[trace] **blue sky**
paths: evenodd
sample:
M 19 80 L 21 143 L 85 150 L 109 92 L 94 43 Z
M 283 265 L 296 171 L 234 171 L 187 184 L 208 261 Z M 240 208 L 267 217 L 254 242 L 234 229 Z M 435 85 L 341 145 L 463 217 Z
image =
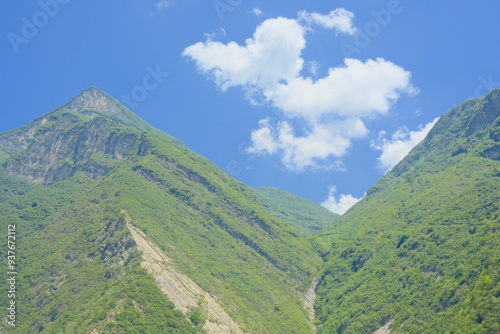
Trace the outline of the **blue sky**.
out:
M 414 145 L 420 141 L 438 117 L 455 105 L 500 85 L 500 22 L 498 18 L 500 3 L 493 1 L 443 1 L 428 3 L 413 0 L 325 1 L 181 0 L 106 0 L 42 0 L 26 2 L 1 2 L 0 7 L 0 99 L 0 132 L 15 128 L 59 106 L 87 87 L 97 86 L 123 102 L 146 121 L 180 139 L 195 151 L 209 158 L 233 176 L 252 186 L 270 185 L 295 193 L 340 213 L 360 197 Z

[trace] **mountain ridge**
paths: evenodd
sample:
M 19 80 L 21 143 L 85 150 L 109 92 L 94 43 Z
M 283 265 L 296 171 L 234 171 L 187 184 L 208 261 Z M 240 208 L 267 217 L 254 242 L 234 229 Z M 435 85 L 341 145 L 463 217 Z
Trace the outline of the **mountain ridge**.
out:
M 75 333 L 141 331 L 155 333 L 226 332 L 239 327 L 244 333 L 269 332 L 312 333 L 310 313 L 301 298 L 320 268 L 321 260 L 308 238 L 266 211 L 249 187 L 233 179 L 209 161 L 160 133 L 126 123 L 129 114 L 122 115 L 111 106 L 116 102 L 91 88 L 65 104 L 28 125 L 0 135 L 0 146 L 9 146 L 0 171 L 0 182 L 7 193 L 0 195 L 0 211 L 6 218 L 3 222 L 18 225 L 20 243 L 24 245 L 22 266 L 19 270 L 19 304 L 25 317 L 14 332 Z M 195 293 L 198 303 L 187 308 L 177 305 L 162 291 L 160 282 L 167 276 L 157 275 L 143 266 L 148 256 L 133 231 L 142 231 L 148 244 L 156 246 L 170 261 L 166 265 L 188 278 L 205 293 Z M 228 315 L 214 320 L 214 299 Z M 221 319 L 232 319 L 233 323 L 215 325 Z M 147 287 L 148 293 L 140 296 L 140 287 Z M 165 324 L 159 319 L 171 319 Z
M 253 188 L 254 193 L 257 195 L 267 210 L 277 217 L 288 223 L 296 229 L 308 234 L 313 234 L 318 232 L 336 220 L 340 216 L 319 205 L 294 194 L 272 187 L 260 187 L 258 188 Z
M 141 120 L 100 89 L 90 87 L 60 107 L 19 128 L 0 134 L 0 226 L 15 225 L 20 253 L 17 302 L 20 319 L 15 329 L 0 323 L 0 329 L 15 333 L 229 333 L 233 330 L 248 333 L 319 333 L 368 334 L 378 331 L 396 333 L 494 333 L 500 331 L 500 206 L 500 169 L 498 153 L 500 133 L 500 89 L 461 104 L 442 116 L 426 138 L 393 169 L 380 179 L 352 209 L 315 234 L 323 223 L 310 224 L 309 219 L 320 219 L 321 215 L 305 209 L 313 205 L 280 190 L 265 188 L 255 190 L 234 179 L 210 162 L 170 137 Z M 165 291 L 165 286 L 189 286 L 180 301 Z M 285 206 L 276 198 L 306 205 Z M 0 294 L 0 304 L 8 303 L 6 294 Z

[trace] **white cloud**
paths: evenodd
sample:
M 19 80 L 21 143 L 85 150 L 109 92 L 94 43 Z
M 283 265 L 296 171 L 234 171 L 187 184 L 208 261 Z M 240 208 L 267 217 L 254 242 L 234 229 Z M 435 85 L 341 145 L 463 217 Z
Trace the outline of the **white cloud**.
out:
M 270 122 L 269 118 L 259 120 L 259 129 L 253 131 L 251 135 L 252 141 L 252 145 L 249 150 L 250 152 L 257 153 L 264 155 L 268 155 L 273 154 L 278 150 L 279 144 L 274 133 L 274 129 L 270 126 Z
M 263 11 L 262 10 L 258 8 L 254 8 L 253 10 L 254 14 L 258 17 L 262 15 L 263 15 Z
M 273 105 L 293 116 L 308 117 L 319 117 L 325 114 L 333 114 L 343 117 L 356 117 L 369 116 L 379 113 L 385 113 L 399 97 L 400 93 L 415 94 L 415 90 L 410 83 L 411 74 L 400 67 L 381 58 L 374 60 L 368 60 L 364 62 L 354 59 L 344 59 L 344 67 L 330 68 L 326 76 L 315 81 L 309 77 L 296 77 L 284 83 L 280 83 L 275 86 L 264 91 L 267 100 L 272 101 Z
M 169 7 L 170 5 L 169 0 L 161 0 L 157 2 L 156 5 L 158 9 L 165 9 Z
M 305 47 L 304 28 L 294 20 L 280 17 L 273 19 L 268 19 L 258 26 L 253 37 L 246 40 L 246 45 L 241 46 L 234 42 L 226 44 L 215 42 L 210 39 L 205 42 L 200 42 L 186 48 L 182 54 L 191 58 L 195 61 L 199 70 L 210 77 L 223 91 L 230 87 L 239 86 L 250 90 L 255 89 L 262 90 L 275 85 L 281 80 L 289 80 L 297 76 L 303 66 L 303 60 L 300 56 L 301 52 Z
M 310 13 L 306 11 L 302 11 L 298 13 L 299 19 L 305 22 L 309 26 L 313 25 L 317 25 L 327 29 L 334 29 L 337 33 L 339 32 L 351 35 L 355 34 L 356 30 L 352 22 L 354 15 L 352 12 L 348 11 L 343 8 L 338 8 L 325 15 L 314 12 Z
M 349 194 L 347 195 L 341 194 L 338 199 L 335 197 L 336 189 L 334 185 L 329 188 L 329 193 L 327 198 L 321 205 L 331 211 L 340 215 L 344 214 L 345 212 L 362 199 L 363 198 L 357 198 Z
M 410 83 L 411 73 L 392 63 L 381 58 L 364 61 L 346 58 L 342 66 L 329 68 L 326 76 L 317 78 L 301 75 L 305 67 L 315 77 L 320 64 L 314 61 L 306 63 L 302 57 L 302 53 L 306 46 L 306 34 L 310 31 L 301 21 L 318 24 L 325 27 L 349 33 L 345 18 L 351 18 L 351 13 L 339 8 L 326 16 L 315 13 L 299 12 L 302 21 L 280 17 L 266 20 L 257 27 L 252 38 L 247 39 L 242 46 L 235 42 L 223 43 L 214 41 L 210 36 L 207 40 L 187 47 L 182 54 L 192 59 L 200 72 L 212 80 L 223 91 L 233 87 L 240 87 L 251 104 L 267 104 L 281 110 L 284 120 L 273 127 L 267 118 L 259 122 L 259 128 L 252 132 L 252 144 L 248 151 L 263 155 L 280 154 L 285 167 L 292 170 L 301 171 L 308 167 L 330 167 L 339 163 L 334 160 L 348 152 L 352 139 L 365 137 L 368 133 L 363 120 L 387 112 L 402 94 L 412 95 L 418 92 Z M 305 135 L 296 136 L 299 132 Z
M 247 149 L 251 153 L 255 153 L 263 155 L 268 155 L 273 154 L 279 151 L 282 157 L 282 162 L 287 169 L 295 171 L 302 171 L 305 167 L 324 168 L 338 170 L 344 169 L 339 162 L 331 158 L 339 157 L 345 154 L 350 145 L 350 138 L 359 138 L 367 135 L 367 130 L 362 121 L 358 119 L 352 119 L 341 121 L 311 125 L 311 130 L 303 136 L 295 136 L 294 131 L 289 122 L 285 121 L 279 122 L 276 126 L 272 126 L 269 119 L 264 119 L 259 122 L 259 128 L 251 133 L 252 145 Z
M 439 118 L 437 118 L 425 125 L 420 125 L 417 131 L 411 131 L 406 127 L 402 127 L 393 134 L 390 139 L 385 138 L 386 136 L 386 132 L 382 130 L 379 134 L 379 138 L 376 143 L 372 143 L 372 147 L 382 152 L 379 158 L 379 167 L 385 174 L 390 170 L 406 156 L 412 149 L 424 139 L 435 124 Z

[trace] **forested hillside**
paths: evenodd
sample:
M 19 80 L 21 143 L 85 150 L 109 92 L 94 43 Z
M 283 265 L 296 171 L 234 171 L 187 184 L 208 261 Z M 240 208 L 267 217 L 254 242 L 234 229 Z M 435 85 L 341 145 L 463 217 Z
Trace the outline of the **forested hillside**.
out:
M 44 115 L 23 127 L 0 135 L 0 143 L 3 147 L 1 176 L 2 190 L 0 208 L 3 230 L 10 224 L 16 226 L 18 266 L 16 306 L 19 317 L 14 333 L 179 333 L 202 332 L 308 333 L 312 331 L 310 315 L 301 298 L 320 268 L 321 260 L 306 237 L 267 212 L 248 187 L 231 178 L 206 159 L 194 153 L 177 141 L 131 116 L 129 111 L 98 89 L 90 88 L 59 109 Z M 9 303 L 5 294 L 1 294 L 2 305 Z M 154 248 L 153 260 L 145 252 Z
M 327 261 L 320 281 L 316 306 L 319 320 L 323 323 L 318 333 L 370 333 L 389 323 L 393 333 L 500 333 L 500 90 L 496 89 L 483 98 L 472 99 L 452 109 L 441 118 L 422 143 L 415 147 L 405 159 L 371 188 L 364 199 L 319 236 L 317 240 L 322 244 Z
M 385 333 L 500 333 L 500 88 L 456 107 L 443 115 L 422 143 L 369 190 L 362 200 L 341 217 L 295 195 L 270 187 L 254 189 L 236 180 L 171 136 L 149 125 L 102 91 L 92 86 L 59 108 L 17 129 L 0 134 L 0 227 L 16 237 L 10 264 L 14 277 L 0 296 L 0 305 L 15 305 L 15 319 L 4 317 L 0 332 L 19 333 L 181 333 L 319 333 L 370 334 L 378 330 Z M 7 292 L 14 286 L 15 298 Z

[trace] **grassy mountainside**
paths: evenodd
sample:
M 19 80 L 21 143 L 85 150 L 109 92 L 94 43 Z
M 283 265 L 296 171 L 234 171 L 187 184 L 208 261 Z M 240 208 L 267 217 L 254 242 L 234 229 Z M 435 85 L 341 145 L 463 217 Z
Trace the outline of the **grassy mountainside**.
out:
M 3 191 L 0 195 L 1 228 L 6 230 L 8 224 L 16 224 L 18 264 L 18 325 L 15 329 L 2 323 L 3 329 L 16 333 L 195 333 L 204 331 L 203 326 L 214 319 L 208 319 L 204 301 L 199 300 L 199 306 L 184 314 L 163 294 L 153 276 L 141 266 L 142 256 L 128 227 L 128 222 L 142 231 L 170 260 L 169 265 L 188 277 L 217 300 L 245 333 L 312 333 L 311 324 L 298 291 L 305 291 L 320 268 L 321 260 L 308 240 L 285 223 L 265 211 L 257 197 L 245 186 L 229 177 L 207 160 L 167 137 L 116 119 L 116 112 L 124 108 L 98 90 L 92 88 L 61 108 L 38 119 L 26 126 L 0 135 L 0 145 L 6 148 L 0 176 Z M 0 298 L 2 306 L 8 302 L 5 293 Z
M 16 225 L 16 328 L 1 322 L 0 331 L 16 333 L 231 333 L 224 322 L 237 323 L 236 333 L 313 333 L 310 316 L 301 299 L 314 277 L 319 277 L 316 305 L 318 333 L 371 333 L 385 325 L 394 333 L 500 333 L 500 89 L 481 98 L 470 100 L 446 113 L 427 136 L 399 165 L 381 179 L 353 209 L 339 218 L 288 193 L 271 188 L 253 189 L 231 178 L 206 159 L 146 123 L 97 88 L 90 88 L 63 106 L 22 127 L 0 135 L 0 228 L 6 232 L 8 225 Z M 171 293 L 173 284 L 197 285 L 189 297 L 193 303 L 184 308 Z M 312 237 L 298 231 L 314 232 L 327 220 L 334 222 Z M 210 303 L 219 305 L 225 314 L 217 318 Z M 8 305 L 7 285 L 0 297 L 0 305 Z M 154 254 L 145 254 L 149 246 Z
M 500 104 L 500 90 L 496 89 L 483 98 L 470 100 L 446 113 L 431 131 L 426 139 L 413 150 L 406 158 L 369 190 L 365 198 L 318 237 L 317 241 L 323 245 L 327 262 L 317 290 L 316 312 L 322 324 L 318 333 L 370 333 L 389 323 L 393 333 L 500 333 Z
M 307 200 L 301 197 L 279 189 L 271 187 L 260 187 L 253 190 L 259 198 L 266 209 L 275 216 L 288 223 L 296 229 L 308 234 L 314 234 L 333 222 L 340 216 L 315 203 Z

